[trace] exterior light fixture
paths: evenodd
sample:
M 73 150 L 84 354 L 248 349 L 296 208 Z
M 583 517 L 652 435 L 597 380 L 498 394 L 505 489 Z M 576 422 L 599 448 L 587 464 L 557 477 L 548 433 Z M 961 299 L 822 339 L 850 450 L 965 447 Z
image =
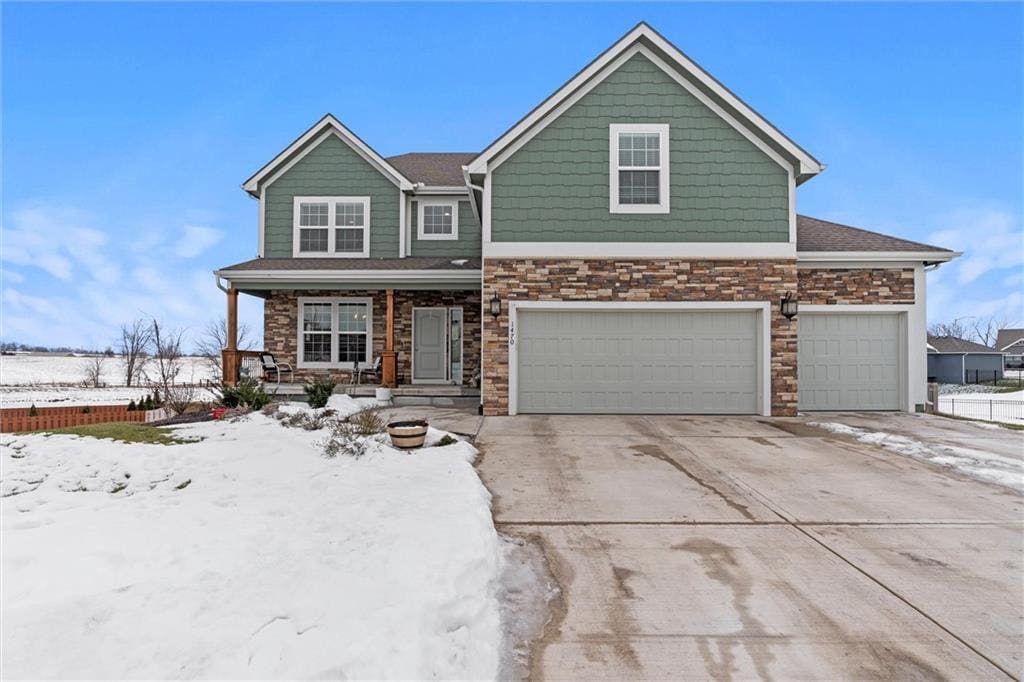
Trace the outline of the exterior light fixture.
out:
M 781 301 L 781 312 L 783 316 L 790 320 L 797 316 L 798 308 L 798 301 L 793 297 L 792 292 L 787 292 Z
M 501 312 L 501 303 L 496 292 L 495 292 L 489 302 L 490 306 L 490 312 L 492 316 L 496 318 L 500 316 Z

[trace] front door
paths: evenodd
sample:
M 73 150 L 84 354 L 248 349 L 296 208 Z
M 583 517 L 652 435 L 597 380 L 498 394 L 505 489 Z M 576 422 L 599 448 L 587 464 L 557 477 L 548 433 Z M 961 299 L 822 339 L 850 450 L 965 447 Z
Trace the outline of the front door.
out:
M 443 308 L 413 308 L 413 381 L 422 382 L 444 382 L 447 378 L 447 346 L 446 341 L 447 309 Z

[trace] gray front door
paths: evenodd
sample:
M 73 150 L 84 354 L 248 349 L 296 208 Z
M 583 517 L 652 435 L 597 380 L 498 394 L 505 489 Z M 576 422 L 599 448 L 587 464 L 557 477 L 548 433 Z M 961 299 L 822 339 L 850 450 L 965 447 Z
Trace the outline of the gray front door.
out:
M 833 313 L 801 313 L 798 318 L 798 380 L 799 410 L 898 410 L 901 406 L 901 383 L 904 372 L 900 349 L 902 334 L 901 314 L 843 312 Z
M 758 312 L 723 311 L 521 310 L 518 315 L 517 411 L 521 413 L 590 413 L 749 414 L 759 412 Z
M 445 308 L 416 308 L 413 312 L 413 381 L 440 382 L 446 380 L 446 320 L 447 316 Z

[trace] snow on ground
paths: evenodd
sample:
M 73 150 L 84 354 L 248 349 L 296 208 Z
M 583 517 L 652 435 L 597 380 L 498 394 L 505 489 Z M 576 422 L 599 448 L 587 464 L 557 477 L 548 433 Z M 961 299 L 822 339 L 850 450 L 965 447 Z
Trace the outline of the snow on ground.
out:
M 1004 423 L 1024 425 L 1024 390 L 1019 391 L 1000 393 L 981 392 L 969 393 L 959 393 L 951 395 L 940 395 L 938 402 L 938 411 L 948 414 L 989 421 L 995 421 Z
M 874 444 L 903 455 L 954 469 L 958 472 L 977 479 L 997 484 L 1024 492 L 1024 452 L 1020 458 L 1011 458 L 980 449 L 923 442 L 915 439 L 885 432 L 875 432 L 833 422 L 811 423 L 832 432 L 853 437 L 861 442 Z
M 174 433 L 200 441 L 168 446 L 123 443 L 64 435 L 3 436 L 0 445 L 2 473 L 3 677 L 150 678 L 494 678 L 502 664 L 502 617 L 498 597 L 506 547 L 494 529 L 489 508 L 490 497 L 471 465 L 477 451 L 468 443 L 403 452 L 381 444 L 360 459 L 323 457 L 317 444 L 328 432 L 289 428 L 263 414 L 178 427 Z M 345 413 L 373 403 L 335 395 L 331 404 Z M 443 435 L 432 429 L 428 445 Z
M 94 358 L 81 356 L 37 355 L 18 355 L 0 355 L 0 386 L 64 384 L 62 385 L 81 385 L 85 375 L 86 368 Z M 200 357 L 187 357 L 182 359 L 182 369 L 179 380 L 188 383 L 199 383 L 213 376 L 208 360 Z M 102 382 L 110 386 L 124 386 L 123 363 L 119 358 L 104 358 L 101 376 Z

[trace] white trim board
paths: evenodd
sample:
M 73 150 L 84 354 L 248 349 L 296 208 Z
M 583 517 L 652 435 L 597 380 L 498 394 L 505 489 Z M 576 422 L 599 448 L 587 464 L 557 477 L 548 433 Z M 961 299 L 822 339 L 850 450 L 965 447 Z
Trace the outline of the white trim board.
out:
M 508 333 L 508 405 L 509 415 L 517 415 L 518 369 L 518 344 L 516 340 L 519 310 L 590 310 L 656 311 L 660 310 L 725 311 L 760 311 L 758 348 L 760 401 L 761 416 L 771 416 L 771 303 L 767 301 L 737 302 L 731 301 L 716 302 L 710 301 L 650 302 L 613 301 L 523 301 L 509 300 L 508 305 L 509 324 Z
M 889 261 L 925 262 L 934 263 L 948 262 L 960 256 L 962 252 L 932 251 L 823 251 L 800 251 L 796 254 L 800 262 L 835 262 L 858 261 L 884 262 Z
M 610 123 L 609 128 L 609 212 L 613 214 L 665 214 L 670 212 L 670 124 L 653 124 Z M 620 173 L 620 171 L 657 171 L 659 183 L 659 202 L 655 204 L 621 204 L 620 199 Z M 621 134 L 639 134 L 658 135 L 659 144 L 658 165 L 654 167 L 644 166 L 621 166 L 619 157 L 620 151 L 619 143 Z
M 254 195 L 262 185 L 269 185 L 329 136 L 334 133 L 344 142 L 401 189 L 412 190 L 414 184 L 392 166 L 379 154 L 357 136 L 332 115 L 327 114 L 302 135 L 242 184 L 243 189 Z M 287 162 L 285 167 L 278 170 L 279 165 L 300 149 L 303 150 Z M 302 149 L 309 141 L 314 141 L 308 147 Z M 262 181 L 272 174 L 271 178 L 265 182 Z
M 456 271 L 438 270 L 272 270 L 216 271 L 215 274 L 233 283 L 258 283 L 272 281 L 307 282 L 311 283 L 355 282 L 424 281 L 462 283 L 480 283 L 482 271 L 477 269 Z
M 488 234 L 481 248 L 484 258 L 668 258 L 691 259 L 708 258 L 731 259 L 782 259 L 795 260 L 797 256 L 795 245 L 789 242 L 491 242 Z M 488 222 L 486 234 L 490 227 Z
M 565 110 L 567 100 L 582 97 L 617 68 L 627 59 L 640 52 L 748 138 L 755 138 L 760 148 L 770 149 L 772 158 L 778 160 L 782 159 L 769 145 L 710 98 L 689 79 L 691 78 L 712 92 L 720 100 L 751 123 L 753 128 L 791 155 L 796 160 L 801 175 L 812 175 L 822 171 L 824 166 L 783 134 L 695 63 L 645 23 L 641 23 L 589 64 L 489 146 L 468 165 L 470 173 L 484 173 L 500 164 L 507 156 L 509 145 L 522 145 Z M 645 45 L 658 49 L 673 62 L 674 69 Z M 682 76 L 679 71 L 685 72 L 689 78 Z

